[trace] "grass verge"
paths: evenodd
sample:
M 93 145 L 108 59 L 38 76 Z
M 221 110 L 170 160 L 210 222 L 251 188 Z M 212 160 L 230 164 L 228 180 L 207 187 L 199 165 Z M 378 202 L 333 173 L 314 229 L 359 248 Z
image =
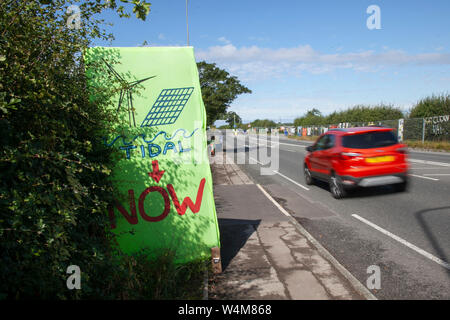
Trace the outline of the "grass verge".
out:
M 297 140 L 306 141 L 316 141 L 318 137 L 319 136 L 288 136 L 288 138 Z
M 410 148 L 417 149 L 422 149 L 432 151 L 443 151 L 450 152 L 450 141 L 425 141 L 423 142 L 419 140 L 407 140 L 403 142 Z
M 209 259 L 199 260 L 183 264 L 178 264 L 174 262 L 175 258 L 175 251 L 167 250 L 155 258 L 150 258 L 145 254 L 135 255 L 123 257 L 121 264 L 124 271 L 116 283 L 120 283 L 120 288 L 115 288 L 120 292 L 118 299 L 131 300 L 202 300 L 204 287 L 205 276 L 206 272 L 211 273 L 211 264 Z

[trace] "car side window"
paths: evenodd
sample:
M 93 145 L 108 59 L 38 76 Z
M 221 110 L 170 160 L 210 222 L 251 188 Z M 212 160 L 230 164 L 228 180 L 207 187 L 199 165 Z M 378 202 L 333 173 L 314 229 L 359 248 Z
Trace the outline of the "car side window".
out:
M 328 141 L 328 135 L 324 135 L 326 136 L 321 137 L 317 142 L 314 149 L 317 151 L 326 149 Z
M 335 145 L 335 135 L 331 134 L 330 135 L 329 133 L 328 138 L 329 136 L 328 141 L 326 149 L 329 149 L 334 147 Z

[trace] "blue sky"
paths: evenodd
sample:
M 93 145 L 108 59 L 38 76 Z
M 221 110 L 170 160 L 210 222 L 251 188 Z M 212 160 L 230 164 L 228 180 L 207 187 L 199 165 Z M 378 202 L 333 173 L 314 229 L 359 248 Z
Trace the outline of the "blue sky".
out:
M 282 1 L 229 0 L 225 1 L 205 0 L 189 0 L 189 29 L 190 45 L 194 47 L 197 59 L 215 63 L 240 79 L 253 93 L 240 96 L 229 108 L 248 121 L 260 118 L 287 121 L 303 114 L 309 109 L 317 108 L 326 114 L 360 104 L 388 103 L 407 110 L 420 99 L 428 95 L 450 92 L 450 0 L 418 1 L 410 0 L 380 1 L 350 0 Z M 113 14 L 105 13 L 103 18 L 115 24 L 109 29 L 115 36 L 112 46 L 139 46 L 145 41 L 154 46 L 186 46 L 186 15 L 185 0 L 152 0 L 150 15 L 145 23 L 136 19 L 120 19 Z M 365 11 L 370 5 L 377 5 L 380 9 L 381 30 L 368 30 L 366 22 L 371 15 Z M 110 45 L 98 41 L 96 45 Z

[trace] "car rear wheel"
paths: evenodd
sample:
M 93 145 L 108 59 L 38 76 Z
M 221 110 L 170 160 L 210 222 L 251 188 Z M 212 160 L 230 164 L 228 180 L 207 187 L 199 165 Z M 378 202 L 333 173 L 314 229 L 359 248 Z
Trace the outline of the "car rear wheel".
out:
M 346 196 L 346 192 L 343 186 L 340 182 L 338 178 L 333 174 L 330 178 L 329 187 L 330 185 L 330 191 L 332 195 L 335 199 L 341 199 L 345 197 Z
M 304 176 L 306 185 L 312 185 L 314 182 L 314 180 L 309 169 L 305 163 L 304 168 Z

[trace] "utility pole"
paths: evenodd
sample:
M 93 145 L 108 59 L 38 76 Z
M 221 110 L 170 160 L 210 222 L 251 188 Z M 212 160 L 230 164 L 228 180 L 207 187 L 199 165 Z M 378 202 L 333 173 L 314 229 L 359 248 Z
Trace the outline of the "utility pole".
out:
M 187 35 L 187 46 L 189 46 L 189 32 L 188 17 L 188 0 L 186 0 L 186 19 Z

